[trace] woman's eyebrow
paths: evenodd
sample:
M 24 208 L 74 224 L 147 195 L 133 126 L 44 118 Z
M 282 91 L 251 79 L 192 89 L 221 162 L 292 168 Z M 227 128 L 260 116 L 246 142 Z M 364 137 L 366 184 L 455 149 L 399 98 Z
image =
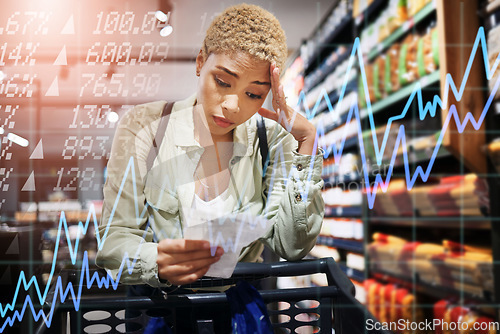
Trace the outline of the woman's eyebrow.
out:
M 215 67 L 221 70 L 222 70 L 230 75 L 235 77 L 235 78 L 239 79 L 239 76 L 235 73 L 224 67 L 219 65 L 218 65 Z
M 218 65 L 215 67 L 221 70 L 238 79 L 239 79 L 239 75 L 222 66 Z M 263 85 L 271 85 L 270 82 L 253 81 L 252 84 Z

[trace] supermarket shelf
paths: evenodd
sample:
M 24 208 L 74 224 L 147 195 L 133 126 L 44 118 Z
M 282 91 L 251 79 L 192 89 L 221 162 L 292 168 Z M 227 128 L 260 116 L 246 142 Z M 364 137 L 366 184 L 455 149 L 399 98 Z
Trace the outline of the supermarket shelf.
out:
M 417 24 L 428 17 L 432 13 L 435 11 L 436 7 L 433 1 L 420 10 L 415 16 L 409 19 L 405 22 L 389 36 L 385 40 L 378 44 L 377 48 L 375 48 L 369 52 L 368 57 L 368 61 L 371 61 L 382 52 L 393 44 L 400 38 L 411 30 L 413 26 Z
M 424 88 L 434 84 L 440 81 L 440 73 L 438 69 L 437 71 L 433 72 L 406 86 L 402 88 L 396 92 L 381 100 L 372 104 L 371 108 L 372 110 L 372 115 L 403 99 L 409 97 L 418 83 L 420 83 L 421 88 Z M 368 109 L 364 109 L 360 111 L 360 118 L 362 119 L 368 116 Z
M 416 163 L 420 163 L 429 160 L 435 147 L 429 147 L 429 150 L 424 150 L 409 152 L 409 163 L 411 164 Z M 452 154 L 442 146 L 441 146 L 438 151 L 436 158 L 440 158 L 447 157 L 451 156 Z M 395 168 L 404 166 L 403 156 L 398 156 L 394 165 Z
M 347 207 L 339 206 L 325 206 L 325 209 L 324 216 L 329 218 L 344 217 L 360 217 L 362 214 L 362 210 L 361 206 L 351 206 Z
M 336 261 L 342 271 L 350 278 L 355 280 L 359 282 L 363 282 L 365 279 L 365 275 L 364 271 L 362 271 L 348 267 L 345 263 L 345 262 Z M 320 259 L 319 257 L 311 256 L 309 253 L 308 258 L 315 259 Z
M 327 75 L 331 74 L 339 64 L 348 59 L 352 51 L 352 47 L 351 47 L 343 53 L 344 54 L 339 55 L 337 60 L 332 63 L 333 64 L 318 67 L 318 69 L 313 72 L 319 71 L 322 73 L 318 75 L 316 79 L 314 79 L 310 84 L 307 79 L 305 80 L 304 91 L 309 91 L 313 88 L 315 87 L 323 81 Z M 309 76 L 314 74 L 310 73 Z
M 337 128 L 342 125 L 345 125 L 347 120 L 348 114 L 349 113 L 344 113 L 346 114 L 341 115 L 338 120 L 332 123 L 330 123 L 326 125 L 322 128 L 322 127 L 318 125 L 316 126 L 319 133 L 320 133 L 323 135 L 325 135 L 331 131 L 335 130 Z
M 428 161 L 431 157 L 434 151 L 434 147 L 428 147 L 427 149 L 415 151 L 411 151 L 411 149 L 408 149 L 408 160 L 409 164 L 419 164 Z M 436 157 L 438 159 L 452 156 L 452 154 L 442 146 L 438 150 Z M 405 166 L 404 161 L 403 155 L 401 154 L 396 157 L 393 165 L 394 169 L 400 168 Z M 389 165 L 390 161 L 386 160 L 382 160 L 382 164 Z M 374 175 L 369 174 L 371 178 L 374 178 Z
M 325 48 L 350 24 L 353 19 L 351 10 L 349 11 L 346 16 L 330 34 L 325 40 L 325 41 L 317 46 L 314 53 L 310 56 L 307 62 L 305 73 L 306 75 L 310 73 L 315 66 L 312 66 L 317 63 L 317 59 Z
M 350 150 L 358 145 L 358 140 L 357 136 L 355 136 L 353 137 L 347 138 L 344 143 L 343 152 L 346 152 Z M 329 152 L 328 151 L 328 156 L 324 157 L 327 158 L 333 156 L 333 150 Z M 336 147 L 336 150 L 338 150 L 338 147 Z M 330 146 L 331 144 L 327 145 Z
M 322 128 L 321 126 L 317 125 L 316 127 L 319 134 L 324 135 L 325 135 L 343 125 L 347 124 L 348 113 L 344 113 L 344 114 L 340 116 L 338 120 L 336 122 L 330 123 L 325 126 Z M 349 146 L 354 145 L 358 142 L 357 137 L 355 142 L 353 142 L 349 141 Z M 347 145 L 347 141 L 353 138 L 347 138 L 344 147 L 348 146 Z
M 368 217 L 369 224 L 378 225 L 414 227 L 439 228 L 446 228 L 455 229 L 460 228 L 485 230 L 489 230 L 491 227 L 491 220 L 487 217 L 482 218 L 482 217 L 399 217 Z
M 342 87 L 338 88 L 328 92 L 329 101 L 334 109 L 336 107 L 334 106 L 339 100 Z M 344 98 L 348 94 L 354 91 L 357 91 L 357 79 L 355 78 L 348 82 L 346 86 L 346 90 L 344 94 Z M 327 102 L 324 98 L 318 106 L 317 111 L 314 116 L 316 116 L 324 112 L 329 112 Z M 345 119 L 347 118 L 348 111 L 343 116 L 345 115 L 343 123 L 345 123 Z M 337 122 L 337 126 L 342 124 L 339 122 Z
M 336 186 L 340 184 L 344 184 L 354 182 L 359 182 L 361 179 L 361 175 L 357 172 L 352 172 L 352 173 L 327 177 L 323 178 L 324 182 L 324 189 L 328 189 Z
M 377 11 L 382 5 L 387 3 L 387 0 L 375 0 L 359 15 L 355 18 L 355 22 L 356 26 L 360 26 L 365 20 L 366 18 L 370 18 L 373 13 Z
M 410 290 L 415 290 L 416 292 L 424 294 L 437 299 L 446 299 L 459 296 L 464 299 L 469 300 L 473 300 L 482 303 L 489 304 L 493 302 L 493 297 L 490 292 L 486 291 L 483 292 L 483 296 L 479 296 L 459 291 L 449 287 L 436 284 L 432 284 L 422 281 L 418 278 L 418 274 L 415 274 L 413 278 L 401 276 L 386 272 L 377 269 L 371 271 L 371 275 L 377 279 L 388 282 L 393 282 L 405 286 Z
M 345 266 L 347 265 L 339 264 L 339 266 L 344 273 L 350 278 L 355 280 L 359 282 L 363 282 L 365 279 L 365 277 L 364 272 Z
M 320 235 L 317 239 L 316 244 L 324 245 L 357 253 L 363 254 L 364 248 L 363 241 L 341 239 Z

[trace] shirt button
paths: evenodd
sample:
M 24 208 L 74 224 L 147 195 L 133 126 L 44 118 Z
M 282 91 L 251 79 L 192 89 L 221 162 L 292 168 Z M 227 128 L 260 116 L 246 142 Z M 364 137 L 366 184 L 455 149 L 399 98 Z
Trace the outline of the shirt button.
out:
M 298 164 L 296 167 L 297 171 L 302 171 L 303 167 L 302 164 Z
M 301 200 L 302 202 L 302 196 L 299 194 L 298 193 L 295 197 L 296 201 L 300 202 Z

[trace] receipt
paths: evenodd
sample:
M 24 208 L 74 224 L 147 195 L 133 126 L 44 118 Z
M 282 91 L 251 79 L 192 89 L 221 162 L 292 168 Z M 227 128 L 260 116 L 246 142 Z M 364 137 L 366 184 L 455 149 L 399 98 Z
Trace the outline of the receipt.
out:
M 232 274 L 237 263 L 240 252 L 243 248 L 264 235 L 271 225 L 269 221 L 261 217 L 250 216 L 247 214 L 234 214 L 210 220 L 200 221 L 184 228 L 184 239 L 208 240 L 212 248 L 212 254 L 214 254 L 218 245 L 224 249 L 224 253 L 218 262 L 212 264 L 205 276 L 223 278 L 229 278 Z

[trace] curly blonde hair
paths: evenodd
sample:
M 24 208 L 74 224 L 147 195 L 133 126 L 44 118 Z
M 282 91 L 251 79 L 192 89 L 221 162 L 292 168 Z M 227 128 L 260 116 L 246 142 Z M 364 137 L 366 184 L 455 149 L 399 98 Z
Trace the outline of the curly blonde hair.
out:
M 228 8 L 215 18 L 209 27 L 206 34 L 201 51 L 204 59 L 205 59 L 212 53 L 243 51 L 261 60 L 275 62 L 278 67 L 282 69 L 287 57 L 287 53 L 286 36 L 278 20 L 274 15 L 260 7 L 255 5 L 243 4 L 228 7 Z

